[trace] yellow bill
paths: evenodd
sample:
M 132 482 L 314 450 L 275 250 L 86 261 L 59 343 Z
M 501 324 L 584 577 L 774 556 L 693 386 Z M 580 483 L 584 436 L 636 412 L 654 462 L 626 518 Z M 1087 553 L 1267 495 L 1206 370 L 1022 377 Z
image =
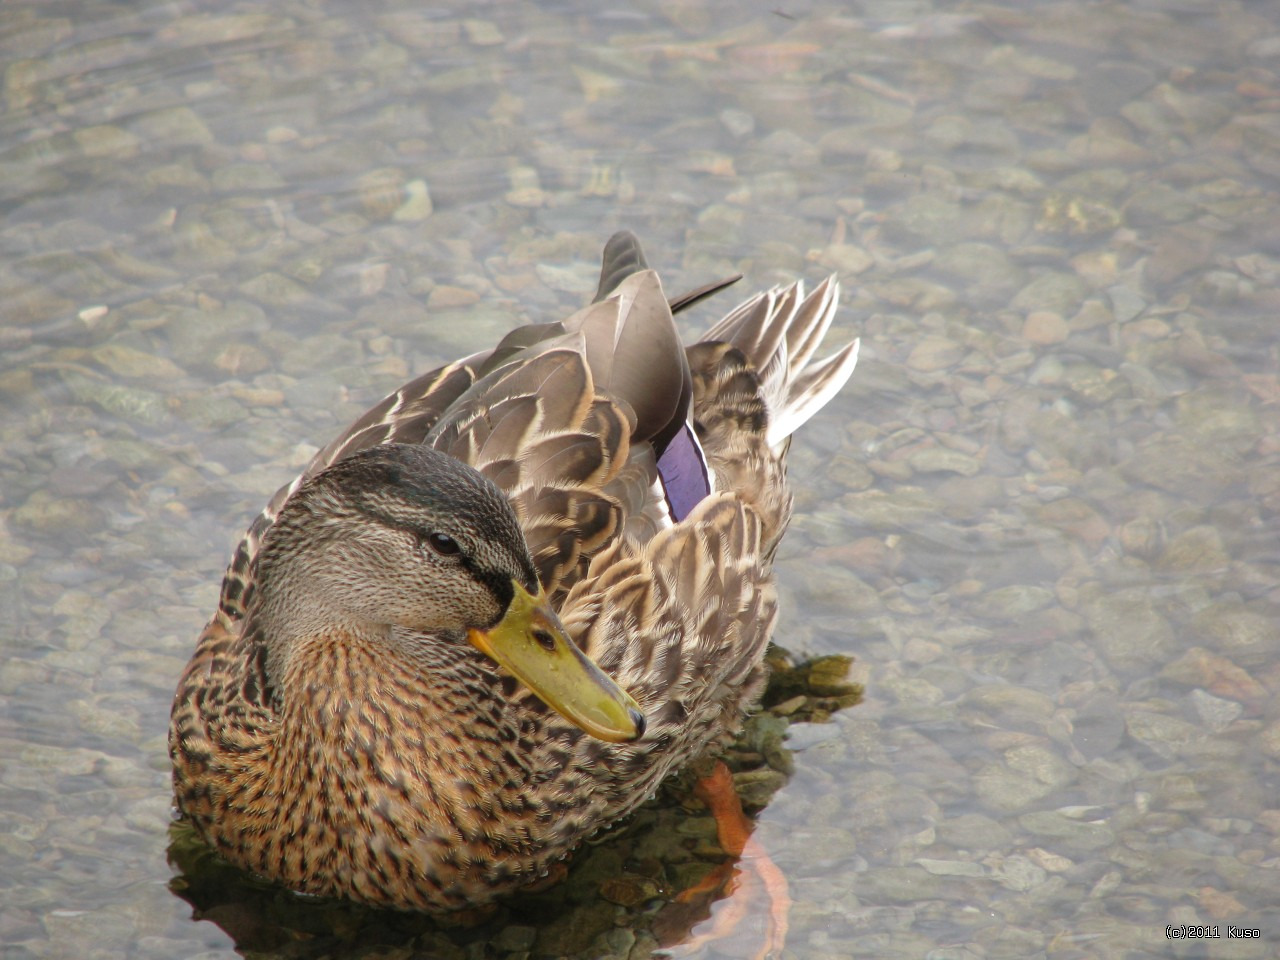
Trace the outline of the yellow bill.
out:
M 514 595 L 503 619 L 486 631 L 471 629 L 467 635 L 471 643 L 529 687 L 543 702 L 588 734 L 608 742 L 622 742 L 638 739 L 645 730 L 645 719 L 636 701 L 610 678 L 571 641 L 543 591 L 536 597 L 513 579 Z

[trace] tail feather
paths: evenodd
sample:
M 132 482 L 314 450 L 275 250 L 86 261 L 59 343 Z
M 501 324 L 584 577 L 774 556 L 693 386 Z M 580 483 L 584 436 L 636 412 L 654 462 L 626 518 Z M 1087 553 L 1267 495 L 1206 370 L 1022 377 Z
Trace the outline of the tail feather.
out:
M 840 391 L 853 372 L 858 357 L 858 341 L 853 341 L 829 358 L 815 363 L 810 362 L 831 326 L 838 304 L 839 285 L 834 276 L 826 278 L 806 296 L 803 281 L 761 293 L 737 307 L 711 328 L 703 340 L 729 342 L 743 353 L 759 376 L 761 393 L 769 409 L 768 445 L 776 449 L 798 428 Z
M 789 376 L 793 379 L 807 365 L 822 342 L 834 318 L 838 300 L 839 286 L 833 275 L 823 279 L 808 297 L 803 297 L 803 287 L 799 286 L 797 293 L 804 298 L 788 327 L 787 338 L 789 357 Z
M 855 339 L 832 356 L 806 367 L 797 378 L 789 384 L 786 401 L 781 408 L 772 410 L 766 442 L 775 449 L 814 414 L 828 403 L 845 385 L 855 369 L 858 358 L 860 341 Z
M 774 354 L 786 331 L 786 323 L 777 321 L 780 310 L 786 304 L 779 304 L 780 288 L 774 288 L 755 295 L 732 310 L 703 335 L 702 339 L 707 342 L 720 341 L 731 343 L 743 352 L 757 370 L 761 369 Z

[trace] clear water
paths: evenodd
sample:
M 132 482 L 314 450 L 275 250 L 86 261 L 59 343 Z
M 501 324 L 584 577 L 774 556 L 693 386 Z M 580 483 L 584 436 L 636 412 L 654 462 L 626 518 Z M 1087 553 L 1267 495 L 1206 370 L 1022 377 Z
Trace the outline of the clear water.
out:
M 797 515 L 779 561 L 784 611 L 776 640 L 796 659 L 851 653 L 865 702 L 787 731 L 794 773 L 758 816 L 758 840 L 787 876 L 793 900 L 786 956 L 828 957 L 1269 957 L 1280 934 L 1279 714 L 1279 503 L 1280 13 L 1265 3 L 805 3 L 493 4 L 459 14 L 393 1 L 377 5 L 7 3 L 0 19 L 0 855 L 0 938 L 6 958 L 233 956 L 650 957 L 659 938 L 685 956 L 753 957 L 762 943 L 761 909 L 745 881 L 715 914 L 747 913 L 732 932 L 658 910 L 671 891 L 644 887 L 654 857 L 714 864 L 704 819 L 668 801 L 579 857 L 568 884 L 465 927 L 298 900 L 221 869 L 170 825 L 165 729 L 173 684 L 210 609 L 229 550 L 262 501 L 342 425 L 403 378 L 490 342 L 517 323 L 563 316 L 590 293 L 602 240 L 621 226 L 637 231 L 671 291 L 741 270 L 744 289 L 837 271 L 845 285 L 837 335 L 863 337 L 863 362 L 850 387 L 795 440 Z M 1205 925 L 1217 938 L 1168 939 L 1182 925 Z

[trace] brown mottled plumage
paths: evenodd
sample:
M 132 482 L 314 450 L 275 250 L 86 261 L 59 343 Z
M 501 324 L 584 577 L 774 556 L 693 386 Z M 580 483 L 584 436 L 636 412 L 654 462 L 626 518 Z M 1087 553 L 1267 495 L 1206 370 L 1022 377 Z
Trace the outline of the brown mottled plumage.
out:
M 775 614 L 771 561 L 790 514 L 784 459 L 789 433 L 844 385 L 856 362 L 856 341 L 822 363 L 808 363 L 835 313 L 837 286 L 829 279 L 806 297 L 800 284 L 759 295 L 736 309 L 686 352 L 670 313 L 711 288 L 669 304 L 633 237 L 620 233 L 607 245 L 597 301 L 564 322 L 520 328 L 496 347 L 416 379 L 378 404 L 317 455 L 301 476 L 275 496 L 244 536 L 224 579 L 220 603 L 178 685 L 169 732 L 177 803 L 203 837 L 230 861 L 297 890 L 399 908 L 442 910 L 486 901 L 536 879 L 584 838 L 635 809 L 665 778 L 736 727 L 762 685 L 762 658 Z M 467 642 L 469 631 L 492 627 L 521 588 L 536 595 L 540 583 L 572 640 L 640 704 L 646 720 L 640 738 L 612 744 L 585 734 Z M 656 453 L 686 421 L 694 423 L 715 487 L 683 520 L 673 521 L 657 482 Z

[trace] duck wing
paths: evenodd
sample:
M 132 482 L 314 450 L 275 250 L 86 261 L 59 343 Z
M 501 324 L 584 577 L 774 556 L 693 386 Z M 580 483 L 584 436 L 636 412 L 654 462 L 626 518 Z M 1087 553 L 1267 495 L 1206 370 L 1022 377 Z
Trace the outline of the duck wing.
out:
M 688 422 L 710 471 L 710 491 L 683 517 L 661 528 L 646 540 L 621 539 L 598 553 L 564 600 L 560 616 L 587 653 L 636 698 L 650 723 L 641 743 L 608 750 L 582 739 L 575 748 L 593 764 L 614 765 L 624 776 L 657 784 L 668 771 L 734 729 L 764 684 L 763 657 L 777 612 L 771 560 L 792 513 L 785 463 L 790 433 L 839 391 L 852 373 L 858 355 L 856 339 L 825 360 L 812 360 L 832 322 L 838 301 L 838 286 L 829 278 L 807 294 L 802 283 L 771 289 L 736 308 L 685 352 L 693 387 Z
M 650 534 L 662 525 L 665 505 L 655 503 L 651 488 L 657 454 L 684 422 L 691 387 L 688 366 L 660 281 L 647 265 L 634 235 L 618 233 L 606 247 L 596 301 L 564 322 L 525 325 L 510 332 L 495 348 L 477 353 L 417 377 L 383 398 L 316 454 L 299 476 L 278 490 L 242 537 L 224 577 L 217 618 L 227 630 L 242 617 L 252 588 L 252 567 L 262 539 L 287 500 L 303 482 L 344 457 L 377 444 L 426 442 L 474 466 L 507 492 L 521 519 L 544 584 L 553 591 L 567 577 L 582 570 L 582 560 L 625 529 L 635 536 Z M 734 281 L 725 279 L 675 299 L 679 309 Z
M 621 536 L 640 537 L 664 526 L 661 491 L 654 488 L 658 460 L 670 437 L 687 422 L 691 382 L 686 356 L 658 277 L 624 244 L 613 244 L 623 265 L 616 272 L 633 271 L 608 285 L 606 295 L 561 323 L 564 332 L 521 350 L 480 378 L 451 404 L 423 441 L 475 467 L 507 493 L 518 516 L 544 587 L 561 597 L 585 572 L 592 556 Z M 618 267 L 607 249 L 604 270 Z

